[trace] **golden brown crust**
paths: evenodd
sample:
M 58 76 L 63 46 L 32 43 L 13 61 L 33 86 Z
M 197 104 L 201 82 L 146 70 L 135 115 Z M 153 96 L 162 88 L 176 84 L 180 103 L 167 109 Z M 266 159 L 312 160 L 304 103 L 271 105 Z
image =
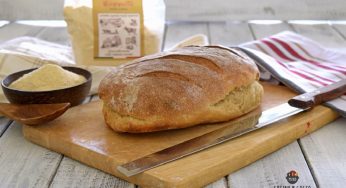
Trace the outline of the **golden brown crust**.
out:
M 103 112 L 105 117 L 106 123 L 116 131 L 127 132 L 145 132 L 186 127 L 202 123 L 224 121 L 241 115 L 258 106 L 263 91 L 259 84 L 254 84 L 259 77 L 259 72 L 254 62 L 245 55 L 238 51 L 216 46 L 203 47 L 191 46 L 168 52 L 147 56 L 125 65 L 119 67 L 114 71 L 108 74 L 102 81 L 99 88 L 99 94 L 104 103 L 104 108 Z M 229 103 L 221 104 L 232 92 L 238 90 L 250 91 L 243 100 L 254 101 L 246 108 L 236 113 L 222 113 L 226 111 L 224 104 L 229 105 L 243 96 L 242 92 L 234 99 Z M 238 109 L 239 106 L 225 107 L 228 109 Z M 218 104 L 223 107 L 214 107 Z

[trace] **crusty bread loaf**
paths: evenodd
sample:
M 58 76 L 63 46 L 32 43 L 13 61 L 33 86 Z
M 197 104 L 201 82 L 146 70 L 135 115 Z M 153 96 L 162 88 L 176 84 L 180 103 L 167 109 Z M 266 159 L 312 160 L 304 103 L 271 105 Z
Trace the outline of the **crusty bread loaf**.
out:
M 226 121 L 244 114 L 259 106 L 263 92 L 262 86 L 257 81 L 259 77 L 259 72 L 254 62 L 240 51 L 219 46 L 190 46 L 171 51 L 148 56 L 139 59 L 127 64 L 118 67 L 104 78 L 99 87 L 99 95 L 103 102 L 103 112 L 106 124 L 117 132 L 146 132 L 182 128 L 204 123 Z

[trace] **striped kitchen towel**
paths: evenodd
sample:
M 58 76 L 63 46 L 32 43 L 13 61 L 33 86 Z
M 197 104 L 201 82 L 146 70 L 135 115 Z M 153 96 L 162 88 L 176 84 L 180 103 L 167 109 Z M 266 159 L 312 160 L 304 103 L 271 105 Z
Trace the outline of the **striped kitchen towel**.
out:
M 309 92 L 317 88 L 322 87 L 346 78 L 346 52 L 337 51 L 323 47 L 318 43 L 310 39 L 292 32 L 285 31 L 281 33 L 265 38 L 240 45 L 240 48 L 250 56 L 254 58 L 261 70 L 261 79 L 266 80 L 276 80 L 293 89 L 299 93 Z M 346 117 L 346 95 L 328 102 L 325 105 L 330 107 L 339 112 L 342 116 Z

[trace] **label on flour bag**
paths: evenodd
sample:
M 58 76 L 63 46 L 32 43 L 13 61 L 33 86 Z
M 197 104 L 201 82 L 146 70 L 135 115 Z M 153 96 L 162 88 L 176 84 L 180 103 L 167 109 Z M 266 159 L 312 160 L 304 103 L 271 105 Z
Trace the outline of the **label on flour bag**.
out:
M 94 39 L 94 58 L 102 58 L 121 59 L 139 57 L 143 55 L 143 50 L 144 46 L 143 41 L 143 15 L 142 0 L 93 0 L 93 23 L 94 31 L 93 29 Z

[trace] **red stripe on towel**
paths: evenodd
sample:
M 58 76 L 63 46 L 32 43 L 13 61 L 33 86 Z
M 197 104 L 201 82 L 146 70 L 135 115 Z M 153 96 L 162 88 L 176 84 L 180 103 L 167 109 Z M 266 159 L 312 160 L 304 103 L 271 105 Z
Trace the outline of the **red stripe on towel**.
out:
M 312 85 L 315 85 L 315 87 L 317 82 L 317 86 L 321 87 L 320 86 L 322 85 L 323 86 L 329 85 L 328 84 L 321 82 L 320 81 L 315 79 L 312 77 L 308 76 L 305 74 L 303 74 L 297 71 L 290 69 L 288 67 L 287 68 L 285 64 L 277 60 L 276 61 L 276 62 L 285 68 L 289 71 L 305 79 L 310 81 L 310 83 L 312 82 L 316 83 Z
M 278 63 L 283 66 L 288 70 L 297 75 L 310 81 L 313 81 L 319 83 L 319 84 L 324 86 L 329 84 L 331 83 L 326 83 L 323 81 L 318 80 L 311 76 L 306 75 L 296 71 L 289 69 L 284 63 L 277 60 Z M 271 50 L 283 59 L 290 61 L 294 61 L 294 60 L 288 57 L 277 47 L 269 41 L 265 40 L 261 40 L 261 42 L 268 46 Z M 315 76 L 316 75 L 310 72 L 305 70 L 300 70 L 304 72 Z M 329 82 L 332 80 L 327 79 L 329 80 L 325 80 Z M 317 77 L 320 78 L 320 76 Z
M 313 60 L 307 59 L 303 57 L 290 46 L 290 45 L 283 41 L 274 37 L 270 37 L 270 38 L 278 43 L 283 47 L 293 56 L 299 59 L 310 63 L 316 66 L 331 70 L 333 70 L 341 73 L 346 74 L 346 71 L 338 69 L 338 68 L 342 68 L 344 67 L 335 66 L 331 66 L 325 65 L 319 62 Z

